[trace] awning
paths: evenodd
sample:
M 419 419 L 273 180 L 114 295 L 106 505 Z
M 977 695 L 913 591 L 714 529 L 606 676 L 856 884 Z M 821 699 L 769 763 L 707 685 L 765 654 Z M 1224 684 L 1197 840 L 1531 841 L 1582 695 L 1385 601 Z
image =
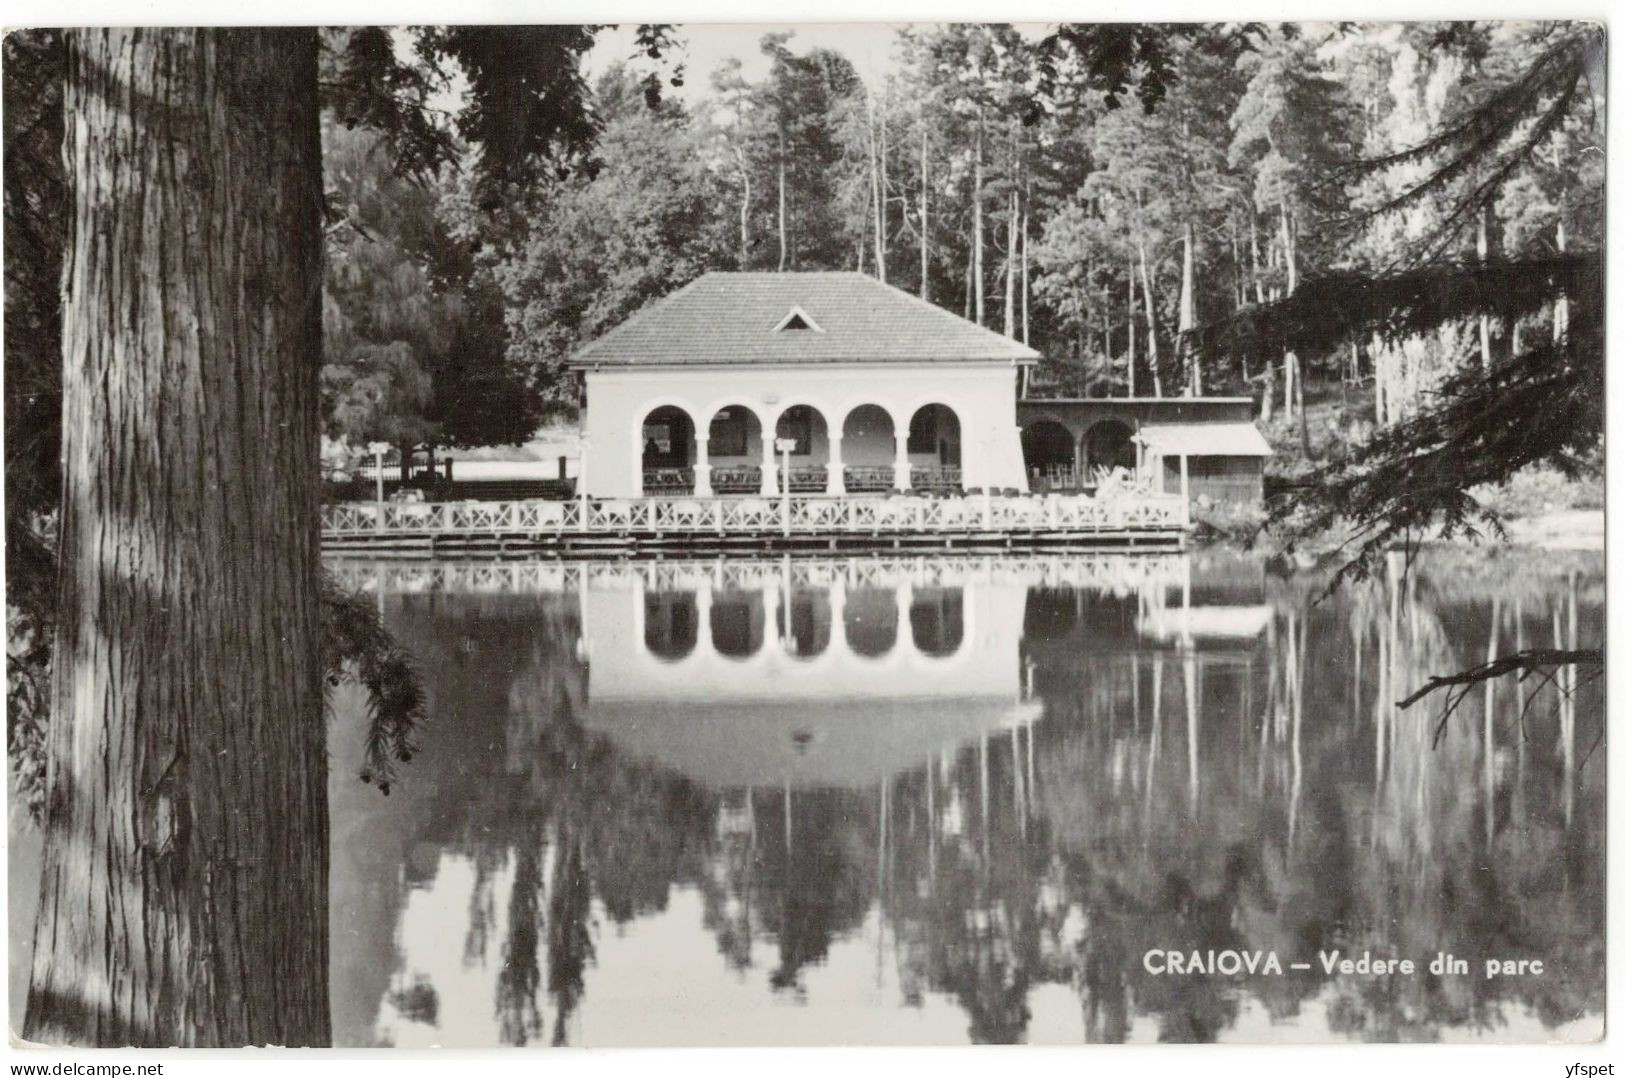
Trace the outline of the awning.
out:
M 1220 423 L 1193 423 L 1147 424 L 1141 427 L 1138 438 L 1148 451 L 1165 456 L 1269 456 L 1273 453 L 1266 440 L 1251 422 L 1224 422 Z

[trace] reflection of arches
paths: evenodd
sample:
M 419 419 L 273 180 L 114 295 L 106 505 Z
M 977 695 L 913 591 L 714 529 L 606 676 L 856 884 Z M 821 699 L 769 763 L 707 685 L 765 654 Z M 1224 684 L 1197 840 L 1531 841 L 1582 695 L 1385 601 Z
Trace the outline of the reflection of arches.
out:
M 908 452 L 912 455 L 927 455 L 932 458 L 929 463 L 944 467 L 957 467 L 960 463 L 961 432 L 959 420 L 952 409 L 942 404 L 932 403 L 918 408 L 910 419 L 908 435 Z
M 788 654 L 798 657 L 812 657 L 821 654 L 827 649 L 831 635 L 832 614 L 827 592 L 820 590 L 794 590 L 786 603 L 778 608 L 778 631 Z
M 789 455 L 790 476 L 789 480 L 791 492 L 819 492 L 825 490 L 828 474 L 824 464 L 828 457 L 828 427 L 824 416 L 814 407 L 804 404 L 797 404 L 786 408 L 777 421 L 775 431 L 775 442 L 779 439 L 792 439 L 795 444 Z
M 848 647 L 855 654 L 867 657 L 876 657 L 886 654 L 895 646 L 897 635 L 897 605 L 893 591 L 875 588 L 854 588 L 847 591 L 843 621 Z
M 746 406 L 733 403 L 717 409 L 710 421 L 708 431 L 708 459 L 712 466 L 712 488 L 715 493 L 758 493 L 761 489 L 762 424 L 754 411 Z
M 761 594 L 753 592 L 729 592 L 715 595 L 710 610 L 712 646 L 717 653 L 732 658 L 748 658 L 761 648 L 764 636 L 765 612 Z
M 697 642 L 698 622 L 698 609 L 694 592 L 647 592 L 644 597 L 644 644 L 648 651 L 663 660 L 672 661 L 682 659 L 692 652 Z
M 842 459 L 846 467 L 846 489 L 853 493 L 891 490 L 894 485 L 893 467 L 896 457 L 894 426 L 890 414 L 882 407 L 872 404 L 862 404 L 852 409 L 845 417 L 842 428 Z
M 914 590 L 909 612 L 912 637 L 916 650 L 928 656 L 941 657 L 955 653 L 962 643 L 964 635 L 964 612 L 963 589 L 956 587 L 921 587 Z
M 1107 419 L 1096 423 L 1086 432 L 1084 443 L 1086 468 L 1092 472 L 1097 467 L 1112 469 L 1120 467 L 1133 472 L 1137 465 L 1137 455 L 1131 428 L 1121 420 Z
M 1025 426 L 1020 433 L 1024 463 L 1033 489 L 1075 489 L 1077 485 L 1075 445 L 1071 431 L 1056 420 L 1044 419 Z

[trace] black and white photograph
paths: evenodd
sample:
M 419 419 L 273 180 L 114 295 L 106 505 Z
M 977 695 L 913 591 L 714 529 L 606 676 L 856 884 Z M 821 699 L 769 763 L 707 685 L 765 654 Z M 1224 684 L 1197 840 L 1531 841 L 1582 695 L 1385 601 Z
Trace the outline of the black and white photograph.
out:
M 16 26 L 2 40 L 8 1000 L 11 1063 L 214 1059 L 72 1049 L 317 1048 L 518 1057 L 517 1049 L 1156 1044 L 1561 1046 L 1532 1076 L 1607 1063 L 1607 812 L 1604 393 L 1608 28 L 1604 21 L 569 21 L 516 10 L 511 24 Z

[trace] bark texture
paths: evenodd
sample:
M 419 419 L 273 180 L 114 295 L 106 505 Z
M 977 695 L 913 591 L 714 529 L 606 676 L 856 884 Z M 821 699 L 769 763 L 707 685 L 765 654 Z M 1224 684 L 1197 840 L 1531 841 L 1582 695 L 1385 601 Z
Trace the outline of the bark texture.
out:
M 64 287 L 64 466 L 60 587 L 43 879 L 24 1035 L 35 1041 L 89 1045 L 319 1045 L 329 1042 L 326 765 L 317 598 L 317 373 L 320 361 L 321 195 L 314 30 L 96 30 L 71 33 L 65 145 L 73 205 Z

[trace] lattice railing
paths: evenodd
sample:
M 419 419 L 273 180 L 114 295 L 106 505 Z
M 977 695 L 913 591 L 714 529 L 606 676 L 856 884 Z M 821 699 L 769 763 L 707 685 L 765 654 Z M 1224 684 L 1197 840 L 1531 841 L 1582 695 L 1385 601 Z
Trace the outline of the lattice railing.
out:
M 714 466 L 711 473 L 711 483 L 713 491 L 717 494 L 758 494 L 762 487 L 762 469 L 758 466 Z
M 643 469 L 643 490 L 650 495 L 667 495 L 690 494 L 694 489 L 694 470 L 686 467 L 659 467 Z
M 420 535 L 453 534 L 594 534 L 704 532 L 744 534 L 931 533 L 1062 530 L 1071 531 L 1178 530 L 1188 525 L 1187 506 L 1183 496 L 1121 489 L 1109 496 L 1001 496 L 926 497 L 903 495 L 882 498 L 811 495 L 723 497 L 651 497 L 628 499 L 533 500 L 504 502 L 340 503 L 323 508 L 323 534 L 332 537 L 385 533 Z
M 886 492 L 893 490 L 895 470 L 892 466 L 871 466 L 849 465 L 844 468 L 844 480 L 845 488 L 850 494 Z
M 957 493 L 962 487 L 962 470 L 956 466 L 928 466 L 915 466 L 911 468 L 911 478 L 913 489 L 917 491 L 941 493 Z
M 1115 596 L 1154 595 L 1182 583 L 1188 570 L 1188 556 L 1172 554 L 1036 555 L 997 556 L 945 554 L 887 558 L 765 560 L 643 561 L 373 561 L 331 557 L 326 566 L 345 588 L 395 594 L 430 592 L 541 593 L 626 589 L 639 585 L 650 592 L 753 591 L 769 588 L 828 589 L 839 584 L 847 589 L 982 585 L 1084 588 Z

